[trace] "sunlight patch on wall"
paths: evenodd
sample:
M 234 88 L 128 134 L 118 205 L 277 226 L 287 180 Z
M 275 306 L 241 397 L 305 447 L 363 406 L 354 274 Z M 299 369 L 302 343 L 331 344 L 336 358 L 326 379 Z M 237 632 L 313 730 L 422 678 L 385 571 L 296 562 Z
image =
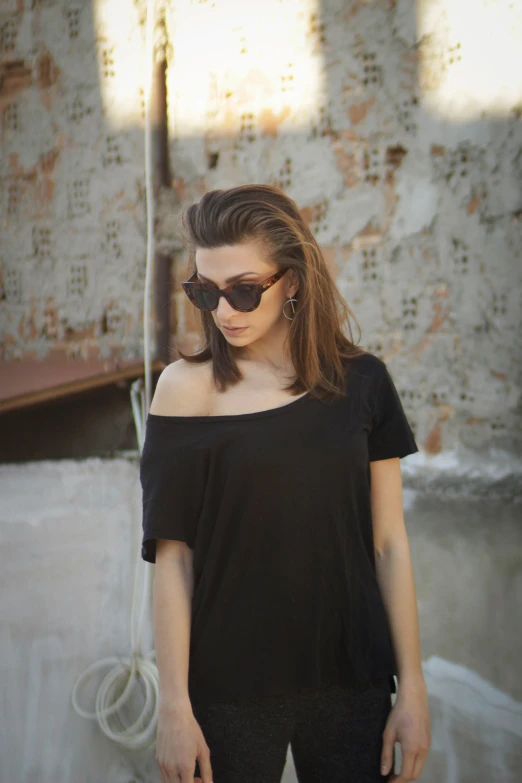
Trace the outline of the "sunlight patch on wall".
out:
M 143 127 L 144 121 L 145 37 L 145 30 L 136 5 L 128 0 L 94 0 L 93 10 L 99 71 L 99 86 L 104 115 L 112 128 L 116 130 L 131 126 Z
M 216 133 L 240 133 L 247 138 L 260 130 L 267 135 L 276 135 L 279 124 L 292 129 L 306 127 L 318 116 L 318 106 L 324 90 L 322 50 L 314 21 L 318 14 L 318 0 L 217 0 L 211 4 L 182 0 L 170 6 L 168 25 L 173 54 L 169 75 L 169 121 L 176 138 L 200 136 L 209 131 Z
M 419 82 L 423 105 L 427 108 L 447 118 L 463 121 L 486 116 L 503 117 L 522 111 L 522 4 L 511 0 L 417 0 L 417 38 L 419 42 Z

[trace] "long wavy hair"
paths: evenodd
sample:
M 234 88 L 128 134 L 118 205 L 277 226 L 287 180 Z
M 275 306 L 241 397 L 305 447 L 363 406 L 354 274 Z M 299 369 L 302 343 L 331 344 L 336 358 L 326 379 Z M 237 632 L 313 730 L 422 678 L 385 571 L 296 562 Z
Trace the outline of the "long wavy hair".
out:
M 354 318 L 361 336 L 359 323 L 338 289 L 316 241 L 293 200 L 277 187 L 261 184 L 250 184 L 224 189 L 217 189 L 207 192 L 198 203 L 190 205 L 181 215 L 181 231 L 189 252 L 187 279 L 196 271 L 195 256 L 197 248 L 214 248 L 257 241 L 279 269 L 288 267 L 294 270 L 300 286 L 295 294 L 295 314 L 290 324 L 288 340 L 291 359 L 296 373 L 296 380 L 285 389 L 296 395 L 306 391 L 319 398 L 333 400 L 345 394 L 345 361 L 368 352 L 353 342 L 350 318 Z M 236 362 L 238 348 L 229 344 L 215 324 L 211 312 L 196 309 L 203 335 L 203 344 L 196 354 L 186 354 L 176 348 L 178 356 L 193 364 L 212 360 L 214 382 L 217 390 L 224 391 L 244 378 Z M 343 332 L 346 323 L 351 339 Z

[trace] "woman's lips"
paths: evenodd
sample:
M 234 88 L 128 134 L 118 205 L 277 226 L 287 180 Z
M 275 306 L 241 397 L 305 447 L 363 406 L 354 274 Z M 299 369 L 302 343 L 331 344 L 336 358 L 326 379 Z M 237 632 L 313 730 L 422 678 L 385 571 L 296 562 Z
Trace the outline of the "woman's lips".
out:
M 232 328 L 224 326 L 223 325 L 223 330 L 230 334 L 238 334 L 244 331 L 247 327 L 242 327 Z

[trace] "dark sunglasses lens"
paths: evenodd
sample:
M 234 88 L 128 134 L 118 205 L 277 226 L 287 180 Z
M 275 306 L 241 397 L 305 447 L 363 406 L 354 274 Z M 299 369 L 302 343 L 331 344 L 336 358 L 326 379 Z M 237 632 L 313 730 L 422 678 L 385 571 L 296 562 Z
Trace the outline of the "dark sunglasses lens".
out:
M 254 310 L 259 304 L 259 295 L 254 288 L 244 284 L 242 285 L 232 286 L 229 295 L 230 302 L 235 309 L 246 311 Z M 215 287 L 198 284 L 194 284 L 189 289 L 192 296 L 192 300 L 197 307 L 204 310 L 213 310 L 217 308 L 219 301 L 219 296 L 214 288 Z
M 201 309 L 212 310 L 216 308 L 218 304 L 218 296 L 209 287 L 194 285 L 192 288 L 192 292 L 195 305 Z
M 236 285 L 238 286 L 233 286 L 230 292 L 230 299 L 232 306 L 239 310 L 243 310 L 246 311 L 254 309 L 258 304 L 258 295 L 255 289 L 247 285 Z

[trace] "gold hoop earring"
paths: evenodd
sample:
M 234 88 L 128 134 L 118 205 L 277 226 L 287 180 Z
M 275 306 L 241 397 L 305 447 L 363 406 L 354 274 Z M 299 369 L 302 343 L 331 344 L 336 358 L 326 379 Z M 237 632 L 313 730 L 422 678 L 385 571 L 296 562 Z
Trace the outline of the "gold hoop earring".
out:
M 290 298 L 285 302 L 283 306 L 283 310 L 282 310 L 285 317 L 289 320 L 293 320 L 293 317 L 288 317 L 290 316 L 286 315 L 285 308 L 288 303 L 290 303 L 294 315 L 295 317 L 295 309 L 294 302 L 297 302 L 297 299 L 293 298 Z

